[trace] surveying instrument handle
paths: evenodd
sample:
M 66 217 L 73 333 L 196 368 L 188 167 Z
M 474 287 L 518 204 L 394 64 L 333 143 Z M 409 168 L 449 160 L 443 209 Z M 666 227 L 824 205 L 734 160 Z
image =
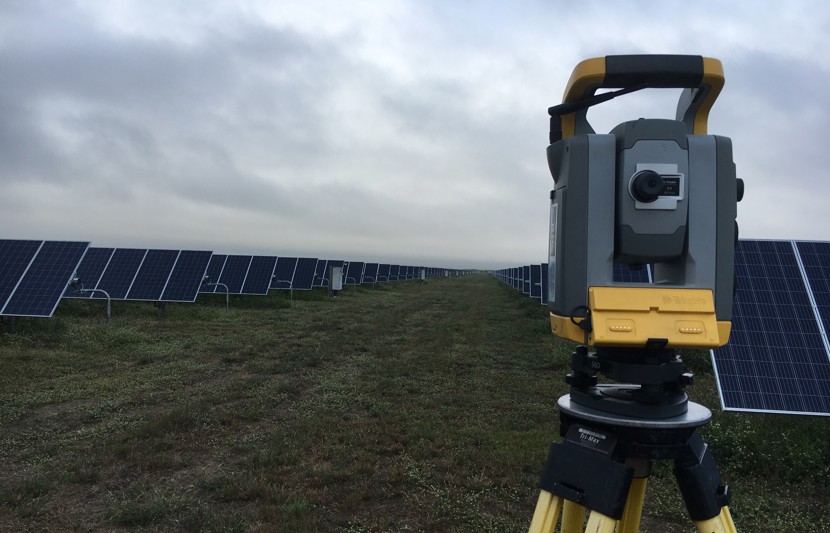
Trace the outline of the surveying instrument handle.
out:
M 575 66 L 561 104 L 548 108 L 551 122 L 548 164 L 556 187 L 551 192 L 548 305 L 553 335 L 579 343 L 572 355 L 572 372 L 565 377 L 571 392 L 559 399 L 561 443 L 552 444 L 541 483 L 542 489 L 530 528 L 531 532 L 553 533 L 561 519 L 560 532 L 631 533 L 638 531 L 648 477 L 654 460 L 671 460 L 687 510 L 699 533 L 730 533 L 736 531 L 728 509 L 729 491 L 717 472 L 713 455 L 697 431 L 712 419 L 709 409 L 689 401 L 684 388 L 693 382 L 693 374 L 684 372 L 679 348 L 714 348 L 727 343 L 731 327 L 737 206 L 742 185 L 735 175 L 730 139 L 706 133 L 709 112 L 724 84 L 723 67 L 718 59 L 680 55 L 625 55 L 588 59 Z M 644 88 L 682 88 L 675 119 L 640 119 L 621 123 L 607 134 L 596 134 L 586 118 L 589 107 Z M 617 265 L 649 269 L 649 283 L 618 282 L 614 273 Z M 615 383 L 598 384 L 599 373 Z
M 707 135 L 709 112 L 724 84 L 725 79 L 721 62 L 716 59 L 697 56 L 673 55 L 627 55 L 593 58 L 580 62 L 575 68 L 567 84 L 562 104 L 550 107 L 548 111 L 551 117 L 550 143 L 581 133 L 595 133 L 587 120 L 587 108 L 625 94 L 647 88 L 676 88 L 685 89 L 678 103 L 678 117 L 687 127 L 688 134 Z M 595 94 L 598 89 L 619 89 L 613 92 Z

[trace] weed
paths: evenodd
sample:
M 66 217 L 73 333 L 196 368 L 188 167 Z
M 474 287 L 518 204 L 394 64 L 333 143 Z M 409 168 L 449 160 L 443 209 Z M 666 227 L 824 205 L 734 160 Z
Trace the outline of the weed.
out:
M 23 507 L 31 503 L 32 501 L 44 496 L 50 490 L 50 484 L 43 476 L 27 479 L 4 491 L 0 500 L 4 504 L 14 507 Z

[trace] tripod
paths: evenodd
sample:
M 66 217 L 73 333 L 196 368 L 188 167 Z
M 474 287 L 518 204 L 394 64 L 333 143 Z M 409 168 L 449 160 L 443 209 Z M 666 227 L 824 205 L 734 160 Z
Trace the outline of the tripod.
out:
M 728 488 L 721 481 L 711 451 L 701 438 L 697 430 L 711 420 L 711 413 L 706 407 L 686 400 L 681 384 L 691 381 L 691 375 L 665 371 L 668 367 L 678 368 L 679 357 L 662 352 L 648 364 L 654 367 L 643 375 L 646 382 L 650 375 L 673 376 L 661 385 L 596 385 L 596 374 L 602 367 L 612 373 L 629 371 L 631 353 L 615 353 L 587 354 L 587 348 L 580 346 L 574 354 L 574 372 L 567 377 L 573 392 L 559 399 L 561 444 L 553 442 L 541 480 L 541 491 L 530 527 L 531 533 L 553 533 L 561 518 L 560 533 L 588 532 L 596 533 L 636 533 L 639 527 L 647 480 L 654 460 L 673 460 L 675 477 L 690 516 L 700 533 L 736 533 L 728 507 L 729 497 Z M 586 365 L 586 359 L 596 363 Z

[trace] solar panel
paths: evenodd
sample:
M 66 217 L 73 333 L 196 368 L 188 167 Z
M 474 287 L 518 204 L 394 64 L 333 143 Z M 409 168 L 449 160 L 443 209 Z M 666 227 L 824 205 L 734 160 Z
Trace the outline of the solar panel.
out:
M 219 282 L 227 287 L 227 292 L 231 294 L 241 294 L 253 260 L 253 256 L 249 255 L 228 255 L 223 269 L 219 278 Z M 217 287 L 217 292 L 223 292 L 223 287 Z
M 10 316 L 51 317 L 60 299 L 89 246 L 89 242 L 45 241 L 39 247 L 36 254 L 30 259 L 20 277 L 0 310 L 0 314 Z M 8 273 L 19 272 L 19 268 L 28 256 L 32 246 L 30 240 L 22 243 L 9 244 L 3 252 L 8 252 L 11 263 Z
M 650 265 L 631 265 L 616 263 L 613 264 L 613 281 L 627 283 L 651 283 Z
M 179 253 L 177 250 L 164 250 L 152 249 L 147 251 L 141 265 L 127 294 L 125 299 L 129 300 L 152 301 L 159 301 L 161 297 Z
M 348 285 L 357 285 L 361 283 L 364 266 L 364 262 L 355 262 L 353 261 L 349 263 L 345 274 L 344 283 Z
M 89 247 L 81 262 L 78 266 L 75 273 L 79 283 L 77 286 L 68 286 L 64 292 L 63 298 L 90 298 L 93 292 L 82 292 L 78 289 L 94 289 L 98 284 L 115 250 L 114 248 L 107 248 Z
M 830 284 L 830 242 L 796 242 L 797 249 L 807 280 L 808 286 L 813 297 L 813 302 L 817 308 L 823 335 L 826 337 L 827 332 L 830 327 Z
M 211 251 L 204 251 L 182 250 L 179 254 L 161 298 L 162 301 L 171 302 L 194 302 L 203 278 L 212 255 Z
M 390 264 L 380 264 L 378 270 L 377 281 L 382 282 L 388 282 L 390 274 L 391 266 Z
M 390 272 L 388 278 L 389 281 L 396 281 L 399 279 L 400 271 L 400 265 L 390 265 Z
M 529 265 L 530 271 L 530 296 L 537 299 L 541 297 L 541 265 L 539 264 Z
M 267 295 L 272 279 L 275 266 L 278 258 L 274 256 L 253 256 L 243 284 L 239 293 L 247 294 Z
M 217 285 L 228 256 L 223 254 L 214 254 L 211 258 L 205 274 L 205 278 L 201 284 L 199 290 L 200 293 L 216 293 L 218 288 L 223 293 L 225 288 L 221 288 Z
M 375 283 L 378 281 L 378 277 L 379 263 L 366 263 L 364 269 L 362 280 L 362 283 Z
M 315 287 L 321 287 L 327 285 L 328 275 L 328 267 L 329 261 L 321 259 L 317 261 L 315 269 L 313 285 Z
M 114 251 L 107 267 L 95 288 L 105 291 L 112 299 L 121 300 L 125 299 L 146 254 L 146 249 L 119 248 Z M 92 298 L 106 298 L 103 294 L 93 293 Z
M 526 295 L 531 295 L 531 276 L 530 271 L 531 267 L 528 265 L 521 267 L 522 271 L 522 292 Z
M 44 241 L 26 240 L 0 240 L 0 311 L 4 307 L 24 273 L 42 245 Z
M 317 258 L 298 258 L 294 275 L 293 286 L 294 290 L 311 290 L 313 285 L 314 279 L 316 272 L 316 267 L 319 262 Z
M 805 414 L 830 414 L 830 362 L 824 335 L 804 279 L 793 242 L 740 240 L 736 248 L 735 261 L 737 287 L 733 304 L 732 331 L 728 345 L 712 351 L 723 409 Z M 812 276 L 820 275 L 821 271 L 811 268 Z M 819 256 L 815 253 L 808 261 Z
M 294 277 L 298 259 L 289 257 L 279 257 L 274 268 L 273 277 L 270 287 L 274 289 L 291 289 L 292 287 Z

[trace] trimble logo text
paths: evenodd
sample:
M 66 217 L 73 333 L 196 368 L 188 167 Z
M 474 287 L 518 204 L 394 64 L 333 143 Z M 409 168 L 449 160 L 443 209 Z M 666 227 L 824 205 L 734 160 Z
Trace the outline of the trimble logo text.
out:
M 706 298 L 701 296 L 687 296 L 667 295 L 663 295 L 662 299 L 664 305 L 672 304 L 675 305 L 684 305 L 688 306 L 695 305 L 705 305 L 710 301 Z

